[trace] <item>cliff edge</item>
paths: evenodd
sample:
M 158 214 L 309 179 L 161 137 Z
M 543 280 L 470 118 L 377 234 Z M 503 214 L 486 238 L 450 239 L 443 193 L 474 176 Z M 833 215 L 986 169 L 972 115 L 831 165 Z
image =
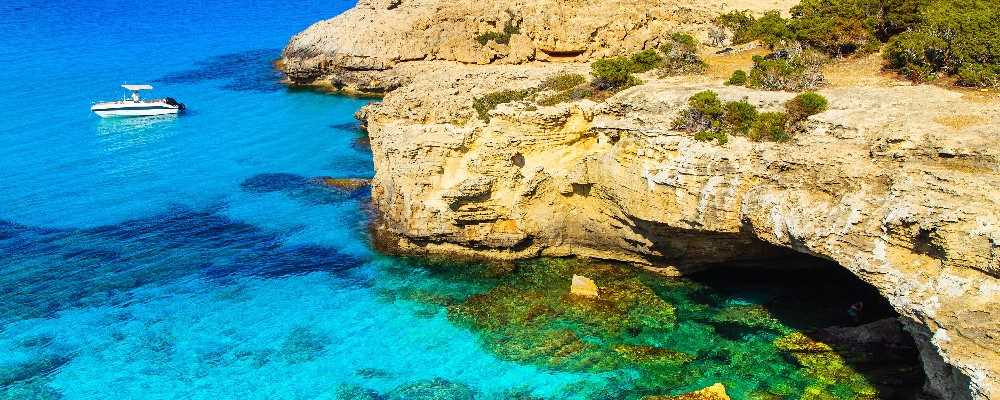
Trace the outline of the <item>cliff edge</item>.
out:
M 376 168 L 372 198 L 380 217 L 373 228 L 380 245 L 400 252 L 459 254 L 501 259 L 570 255 L 620 260 L 645 265 L 664 273 L 681 274 L 723 262 L 761 263 L 789 250 L 832 260 L 878 289 L 891 303 L 920 347 L 929 393 L 945 399 L 1000 399 L 1000 190 L 1000 101 L 929 85 L 834 86 L 820 91 L 831 102 L 828 111 L 812 116 L 790 141 L 768 144 L 734 136 L 724 145 L 701 141 L 670 127 L 693 93 L 713 89 L 725 100 L 745 99 L 763 111 L 776 110 L 795 94 L 725 86 L 709 76 L 641 77 L 645 82 L 599 102 L 579 100 L 544 107 L 524 100 L 501 104 L 484 118 L 472 108 L 473 99 L 498 90 L 532 88 L 556 74 L 589 72 L 583 61 L 653 46 L 663 32 L 686 26 L 692 31 L 713 12 L 713 7 L 638 1 L 603 13 L 578 11 L 569 20 L 536 1 L 509 3 L 362 1 L 354 10 L 314 26 L 292 39 L 281 65 L 297 83 L 331 82 L 333 86 L 366 91 L 388 91 L 383 101 L 367 106 L 359 114 L 369 131 Z M 491 40 L 479 48 L 475 36 L 506 25 L 514 14 L 520 21 L 506 48 Z M 545 30 L 555 21 L 573 21 L 557 34 Z

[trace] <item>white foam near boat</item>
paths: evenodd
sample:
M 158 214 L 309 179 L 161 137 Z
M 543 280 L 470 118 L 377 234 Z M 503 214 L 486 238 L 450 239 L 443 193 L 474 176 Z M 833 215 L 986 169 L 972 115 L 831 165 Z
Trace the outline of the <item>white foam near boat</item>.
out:
M 103 102 L 95 103 L 91 108 L 92 111 L 102 118 L 115 117 L 133 117 L 178 114 L 185 109 L 184 105 L 169 97 L 158 99 L 145 100 L 140 98 L 139 92 L 142 90 L 151 90 L 154 88 L 150 85 L 130 85 L 126 84 L 120 86 L 130 92 L 119 101 Z

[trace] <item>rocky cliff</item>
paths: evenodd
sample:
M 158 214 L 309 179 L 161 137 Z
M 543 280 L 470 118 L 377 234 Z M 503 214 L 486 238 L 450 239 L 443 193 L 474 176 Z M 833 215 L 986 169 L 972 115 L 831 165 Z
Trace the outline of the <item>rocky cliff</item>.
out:
M 545 13 L 519 12 L 521 39 L 530 41 L 531 57 L 513 57 L 510 49 L 490 45 L 465 54 L 468 41 L 451 43 L 443 39 L 503 25 L 507 9 L 532 10 L 542 2 L 500 8 L 487 1 L 483 13 L 452 14 L 454 9 L 479 10 L 466 2 L 367 2 L 337 18 L 317 24 L 294 38 L 285 53 L 284 68 L 300 83 L 328 80 L 351 88 L 394 90 L 359 113 L 369 131 L 377 174 L 373 183 L 373 202 L 381 217 L 373 229 L 382 246 L 409 253 L 447 253 L 506 259 L 553 255 L 577 255 L 635 262 L 674 275 L 722 262 L 767 260 L 787 249 L 834 261 L 877 288 L 888 299 L 920 346 L 930 394 L 946 399 L 1000 399 L 1000 171 L 1000 102 L 974 94 L 927 86 L 844 86 L 822 90 L 832 107 L 813 118 L 787 143 L 756 143 L 737 136 L 724 145 L 699 141 L 670 127 L 692 93 L 712 88 L 726 100 L 746 99 L 764 110 L 777 109 L 794 94 L 728 87 L 707 77 L 644 78 L 646 82 L 600 102 L 585 100 L 544 107 L 524 101 L 499 105 L 485 121 L 471 107 L 473 98 L 496 90 L 534 87 L 546 78 L 565 71 L 587 72 L 587 65 L 570 63 L 509 64 L 552 57 L 545 49 L 570 50 L 576 60 L 629 51 L 651 44 L 658 16 L 628 24 L 640 8 L 625 5 L 615 21 L 594 30 L 582 11 L 570 25 L 590 34 L 574 41 L 545 37 Z M 433 35 L 424 21 L 439 21 L 443 14 L 453 24 Z M 663 30 L 698 21 L 663 17 Z M 678 8 L 700 16 L 698 9 L 655 2 L 655 7 Z M 383 85 L 384 71 L 391 71 L 393 85 Z M 390 15 L 408 15 L 396 26 Z M 620 41 L 601 40 L 605 32 Z M 632 26 L 622 32 L 608 26 Z M 351 47 L 346 36 L 360 38 Z
M 328 86 L 360 92 L 386 92 L 410 82 L 410 76 L 395 67 L 407 62 L 437 60 L 476 64 L 519 64 L 532 61 L 571 62 L 624 54 L 658 45 L 671 32 L 682 30 L 707 36 L 707 22 L 727 8 L 758 10 L 789 7 L 795 0 L 734 0 L 723 6 L 721 2 L 689 0 L 663 1 L 633 0 L 611 1 L 562 0 L 473 1 L 413 0 L 360 0 L 357 6 L 332 19 L 319 22 L 292 38 L 283 54 L 281 67 L 293 83 Z

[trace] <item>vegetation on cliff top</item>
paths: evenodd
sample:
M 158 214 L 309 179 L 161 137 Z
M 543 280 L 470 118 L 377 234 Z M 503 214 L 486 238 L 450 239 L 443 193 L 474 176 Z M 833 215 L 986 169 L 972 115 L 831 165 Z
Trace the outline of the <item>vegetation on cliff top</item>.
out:
M 723 102 L 715 91 L 707 90 L 695 94 L 689 98 L 688 107 L 674 120 L 673 127 L 684 132 L 693 133 L 696 140 L 703 141 L 715 141 L 720 145 L 727 144 L 729 135 L 744 136 L 754 141 L 768 141 L 781 142 L 789 140 L 794 132 L 800 129 L 804 120 L 827 109 L 828 103 L 823 96 L 810 92 L 802 93 L 785 103 L 785 112 L 758 112 L 757 108 L 746 100 Z
M 994 0 L 803 0 L 791 10 L 791 18 L 786 19 L 776 12 L 768 12 L 758 19 L 747 11 L 733 11 L 716 17 L 715 23 L 732 32 L 732 43 L 737 44 L 758 40 L 773 49 L 802 46 L 836 57 L 875 52 L 885 43 L 883 54 L 887 67 L 914 81 L 928 81 L 944 76 L 954 76 L 957 84 L 978 87 L 1000 87 L 1000 9 Z M 760 65 L 761 69 L 796 75 L 798 70 L 792 59 L 788 66 L 778 61 Z

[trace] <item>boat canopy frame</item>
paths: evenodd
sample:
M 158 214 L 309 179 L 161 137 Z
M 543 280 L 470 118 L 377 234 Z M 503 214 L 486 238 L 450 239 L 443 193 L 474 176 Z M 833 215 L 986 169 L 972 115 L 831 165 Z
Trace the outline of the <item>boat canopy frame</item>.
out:
M 120 86 L 126 90 L 133 91 L 147 90 L 151 90 L 154 88 L 150 85 L 146 84 L 124 84 Z

